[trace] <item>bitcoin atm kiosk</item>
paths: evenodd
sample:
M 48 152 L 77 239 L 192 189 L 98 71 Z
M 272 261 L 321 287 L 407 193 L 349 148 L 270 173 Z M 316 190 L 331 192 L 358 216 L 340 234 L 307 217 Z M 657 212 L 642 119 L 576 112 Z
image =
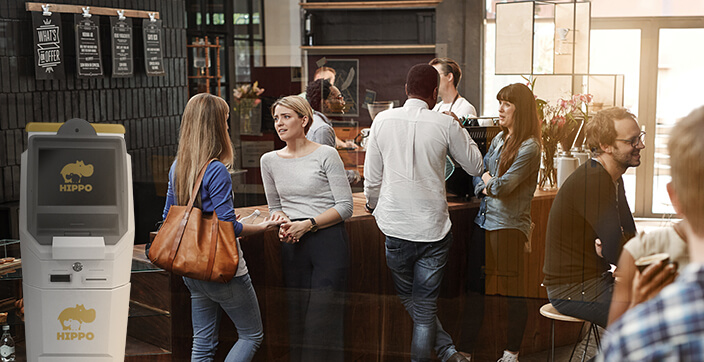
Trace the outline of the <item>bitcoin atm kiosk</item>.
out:
M 130 276 L 134 237 L 134 224 L 130 157 L 126 151 L 123 125 L 91 124 L 81 119 L 72 119 L 62 125 L 55 123 L 28 124 L 28 149 L 22 154 L 21 167 L 20 229 L 27 354 L 29 362 L 103 362 L 124 360 L 130 288 Z

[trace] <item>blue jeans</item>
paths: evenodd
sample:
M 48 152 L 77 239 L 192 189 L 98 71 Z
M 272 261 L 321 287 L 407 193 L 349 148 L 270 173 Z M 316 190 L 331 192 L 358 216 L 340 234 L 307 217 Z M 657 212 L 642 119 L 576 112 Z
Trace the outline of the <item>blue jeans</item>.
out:
M 246 361 L 251 361 L 263 339 L 263 329 L 258 301 L 248 273 L 242 276 L 233 278 L 230 282 L 225 284 L 198 280 L 185 277 L 183 279 L 191 294 L 191 305 L 193 329 L 193 344 L 191 361 L 213 361 L 218 343 L 218 334 L 222 309 L 226 312 L 236 327 L 238 339 L 226 357 L 225 362 Z
M 613 293 L 614 279 L 611 273 L 606 273 L 600 277 L 586 280 L 582 283 L 572 283 L 557 285 L 546 286 L 546 290 L 550 301 L 553 305 L 560 313 L 589 321 L 605 328 L 608 321 L 608 314 Z
M 431 361 L 431 352 L 434 348 L 438 357 L 444 361 L 457 352 L 450 336 L 443 329 L 437 317 L 437 300 L 449 252 L 453 239 L 450 231 L 442 240 L 435 242 L 414 242 L 387 236 L 385 244 L 387 264 L 392 273 L 394 284 L 402 303 L 413 320 L 413 332 L 411 348 L 411 361 Z

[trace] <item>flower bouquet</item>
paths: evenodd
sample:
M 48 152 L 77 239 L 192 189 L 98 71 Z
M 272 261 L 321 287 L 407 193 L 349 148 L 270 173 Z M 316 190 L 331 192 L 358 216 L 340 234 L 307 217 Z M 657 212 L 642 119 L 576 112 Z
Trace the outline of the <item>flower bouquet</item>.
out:
M 580 123 L 577 119 L 583 119 L 585 125 L 588 121 L 588 106 L 592 99 L 592 94 L 577 94 L 568 99 L 559 99 L 555 106 L 551 105 L 546 101 L 536 97 L 536 104 L 539 118 L 541 122 L 543 153 L 543 167 L 539 181 L 539 187 L 542 189 L 548 189 L 557 185 L 557 170 L 554 162 L 554 158 L 558 148 L 558 144 L 565 142 L 571 142 L 574 137 L 578 137 L 577 131 L 580 127 Z M 570 146 L 562 146 L 568 149 Z
M 239 86 L 233 90 L 234 102 L 233 110 L 239 114 L 240 124 L 240 133 L 247 134 L 257 133 L 260 131 L 254 132 L 253 117 L 253 110 L 261 103 L 261 99 L 259 97 L 265 90 L 258 86 L 258 82 L 254 82 L 253 84 L 247 84 Z

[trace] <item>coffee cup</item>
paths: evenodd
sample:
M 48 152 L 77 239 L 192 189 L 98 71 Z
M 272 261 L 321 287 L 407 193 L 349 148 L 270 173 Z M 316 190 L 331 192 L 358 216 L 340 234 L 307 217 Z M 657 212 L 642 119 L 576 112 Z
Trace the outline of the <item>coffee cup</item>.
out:
M 636 266 L 641 273 L 643 273 L 644 269 L 648 267 L 649 265 L 663 261 L 663 264 L 667 264 L 670 262 L 670 258 L 669 254 L 665 253 L 659 253 L 642 257 L 636 260 L 635 263 Z
M 487 127 L 490 126 L 494 126 L 494 120 L 492 119 L 478 119 L 478 122 L 479 126 Z

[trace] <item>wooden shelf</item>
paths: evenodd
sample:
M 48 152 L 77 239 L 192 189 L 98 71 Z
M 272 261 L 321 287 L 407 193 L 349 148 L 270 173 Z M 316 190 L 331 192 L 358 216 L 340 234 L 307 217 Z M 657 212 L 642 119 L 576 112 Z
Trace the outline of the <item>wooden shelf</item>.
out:
M 154 12 L 143 10 L 122 9 L 90 6 L 90 14 L 94 15 L 117 16 L 117 10 L 124 10 L 124 17 L 145 18 L 150 18 L 149 14 L 153 15 L 156 20 L 160 18 L 159 12 L 155 11 Z M 49 12 L 66 13 L 72 13 L 79 14 L 83 13 L 82 8 L 86 6 L 77 5 L 59 4 L 49 3 Z M 47 3 L 28 2 L 24 4 L 27 11 L 32 11 L 43 12 L 42 5 L 47 5 Z
M 158 316 L 170 316 L 170 311 L 154 307 L 147 304 L 136 301 L 131 300 L 129 304 L 129 318 L 139 317 Z
M 434 8 L 443 1 L 441 0 L 408 0 L 404 1 L 359 1 L 337 2 L 318 2 L 298 3 L 304 10 L 337 10 L 342 9 L 371 10 L 382 9 L 401 8 L 405 9 L 426 8 Z
M 128 336 L 126 342 L 125 361 L 152 361 L 154 362 L 159 361 L 170 361 L 172 353 L 167 350 L 132 337 Z
M 307 51 L 312 54 L 320 53 L 321 54 L 405 54 L 434 54 L 436 49 L 435 44 L 411 44 L 409 45 L 348 45 L 350 46 L 336 45 L 306 46 L 301 46 L 302 50 Z

